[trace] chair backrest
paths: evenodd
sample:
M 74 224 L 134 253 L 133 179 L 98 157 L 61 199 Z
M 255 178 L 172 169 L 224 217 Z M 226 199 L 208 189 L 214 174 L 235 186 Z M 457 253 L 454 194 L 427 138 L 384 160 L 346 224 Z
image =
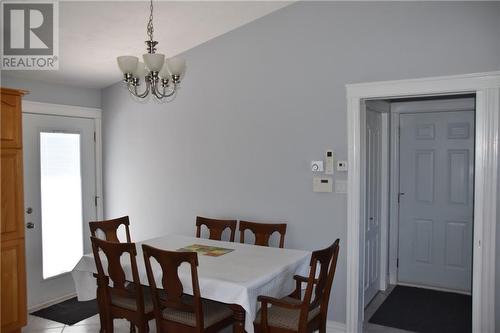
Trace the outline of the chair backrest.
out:
M 201 237 L 201 226 L 204 225 L 208 228 L 209 232 L 209 239 L 214 240 L 222 240 L 222 234 L 225 229 L 230 228 L 230 241 L 234 243 L 237 221 L 235 220 L 226 220 L 214 219 L 197 216 L 196 219 L 196 237 L 199 238 Z
M 311 256 L 310 267 L 310 273 L 308 278 L 307 285 L 303 301 L 303 306 L 301 310 L 300 323 L 307 323 L 307 318 L 309 311 L 319 306 L 321 314 L 326 318 L 327 314 L 331 288 L 335 273 L 339 249 L 339 238 L 330 246 L 321 250 L 314 251 Z M 319 272 L 317 275 L 318 266 L 319 265 Z
M 117 233 L 118 229 L 121 225 L 125 225 L 126 236 L 127 242 L 131 242 L 129 227 L 129 216 L 123 216 L 115 219 L 99 221 L 95 221 L 89 222 L 90 232 L 91 230 L 91 236 L 97 237 L 97 230 L 101 230 L 105 235 L 105 240 L 112 242 L 120 242 Z
M 195 314 L 197 328 L 204 328 L 202 306 L 197 271 L 198 261 L 197 252 L 186 252 L 168 251 L 159 249 L 143 244 L 142 247 L 149 284 L 152 292 L 154 309 L 156 319 L 161 318 L 162 311 L 166 308 L 187 312 L 191 312 Z M 183 286 L 178 274 L 179 265 L 187 262 L 190 266 L 193 292 L 193 301 L 188 303 L 183 298 Z M 162 271 L 161 280 L 161 288 L 164 292 L 160 294 L 159 289 L 156 283 L 151 264 L 151 256 L 155 259 L 160 266 Z
M 135 297 L 138 311 L 144 312 L 144 297 L 140 282 L 136 260 L 136 247 L 135 243 L 120 243 L 107 241 L 91 236 L 92 248 L 97 270 L 97 275 L 99 286 L 107 290 L 106 294 L 109 299 L 114 295 L 128 297 L 132 294 Z M 126 275 L 121 263 L 121 258 L 123 254 L 128 254 L 130 258 L 130 263 L 132 271 L 132 284 L 128 283 L 126 279 Z M 107 264 L 106 273 L 101 259 L 100 252 L 104 254 Z M 113 283 L 109 286 L 109 280 Z
M 284 247 L 284 243 L 287 226 L 287 224 L 285 223 L 276 224 L 260 223 L 244 221 L 240 221 L 239 225 L 240 235 L 240 243 L 244 243 L 244 235 L 246 230 L 249 230 L 253 232 L 255 236 L 255 245 L 269 246 L 269 240 L 271 236 L 274 232 L 278 232 L 280 234 L 280 238 L 279 247 L 282 248 Z

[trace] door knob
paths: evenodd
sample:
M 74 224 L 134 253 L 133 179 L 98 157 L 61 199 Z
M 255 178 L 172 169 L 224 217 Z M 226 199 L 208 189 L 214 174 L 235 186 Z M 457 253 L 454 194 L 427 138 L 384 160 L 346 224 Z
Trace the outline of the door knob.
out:
M 34 229 L 34 223 L 30 222 L 29 221 L 26 225 L 26 228 L 29 229 Z
M 28 214 L 31 214 L 33 211 L 34 210 L 30 207 L 29 206 L 26 210 L 27 215 Z

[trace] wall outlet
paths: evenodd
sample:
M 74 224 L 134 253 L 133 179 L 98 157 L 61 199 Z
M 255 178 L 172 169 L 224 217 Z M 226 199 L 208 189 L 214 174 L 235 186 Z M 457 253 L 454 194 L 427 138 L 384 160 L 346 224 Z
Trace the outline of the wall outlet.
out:
M 337 171 L 348 171 L 347 162 L 348 161 L 337 161 L 336 166 Z

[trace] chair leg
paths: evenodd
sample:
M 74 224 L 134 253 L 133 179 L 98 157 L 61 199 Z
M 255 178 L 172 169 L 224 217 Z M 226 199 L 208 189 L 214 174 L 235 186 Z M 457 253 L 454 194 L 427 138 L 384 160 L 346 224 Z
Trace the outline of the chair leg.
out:
M 113 333 L 114 331 L 113 318 L 106 318 L 106 333 Z
M 149 332 L 149 328 L 148 323 L 147 321 L 143 321 L 139 327 L 138 328 L 138 333 L 147 333 Z
M 136 331 L 135 325 L 130 321 L 130 333 L 135 333 Z
M 326 333 L 326 321 L 322 321 L 320 324 L 319 329 L 319 333 Z

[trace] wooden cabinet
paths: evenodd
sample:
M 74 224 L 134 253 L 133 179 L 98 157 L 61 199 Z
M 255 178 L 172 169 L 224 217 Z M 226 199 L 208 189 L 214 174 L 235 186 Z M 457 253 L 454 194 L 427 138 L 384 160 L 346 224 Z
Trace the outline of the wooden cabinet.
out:
M 0 294 L 1 333 L 15 333 L 20 332 L 22 327 L 26 325 L 27 315 L 25 255 L 23 193 L 22 135 L 22 124 L 21 99 L 25 92 L 17 90 L 1 88 L 0 133 L 1 158 L 0 162 L 1 178 L 1 204 L 0 237 L 1 241 L 0 262 L 1 289 Z
M 1 297 L 2 301 L 1 306 L 1 318 L 2 332 L 18 332 L 20 328 L 26 324 L 27 311 L 26 298 L 25 254 L 25 246 L 24 239 L 17 239 L 9 241 L 2 241 L 1 248 Z

